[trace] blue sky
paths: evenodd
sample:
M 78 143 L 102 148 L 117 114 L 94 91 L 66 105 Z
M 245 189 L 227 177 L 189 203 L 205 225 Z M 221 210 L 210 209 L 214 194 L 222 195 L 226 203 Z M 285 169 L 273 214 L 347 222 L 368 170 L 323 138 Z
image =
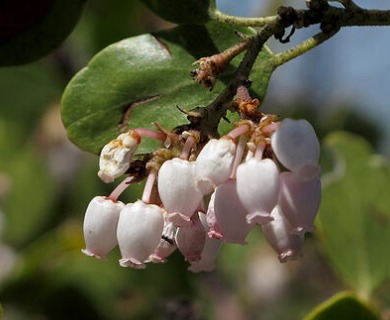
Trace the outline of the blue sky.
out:
M 334 105 L 334 102 L 355 101 L 357 109 L 372 120 L 377 121 L 389 141 L 390 135 L 390 87 L 390 26 L 388 27 L 358 27 L 344 28 L 335 36 L 325 43 L 311 51 L 280 67 L 274 74 L 271 80 L 267 101 L 276 100 L 280 102 L 286 101 L 293 96 L 301 96 L 307 89 L 308 83 L 317 89 L 311 92 L 323 107 Z M 304 6 L 304 0 L 279 1 L 251 0 L 217 0 L 217 4 L 221 11 L 232 14 L 247 16 L 260 15 L 271 2 L 298 7 Z M 390 9 L 390 0 L 363 0 L 355 2 L 365 8 Z M 297 31 L 290 46 L 305 39 L 319 30 L 311 28 Z M 270 41 L 269 46 L 275 51 L 287 49 L 286 45 L 282 46 L 274 41 Z M 381 149 L 385 154 L 390 155 L 390 143 L 384 142 Z M 276 92 L 290 92 L 282 97 L 278 96 Z

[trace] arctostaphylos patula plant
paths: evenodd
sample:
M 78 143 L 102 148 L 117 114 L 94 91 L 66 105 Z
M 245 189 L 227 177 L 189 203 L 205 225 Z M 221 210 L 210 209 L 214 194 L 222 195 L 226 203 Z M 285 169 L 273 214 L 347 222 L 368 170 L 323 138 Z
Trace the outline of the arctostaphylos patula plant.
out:
M 329 179 L 321 187 L 320 145 L 315 128 L 305 119 L 294 119 L 263 111 L 262 106 L 270 77 L 275 69 L 323 43 L 348 26 L 390 25 L 390 11 L 363 9 L 350 0 L 338 1 L 339 6 L 325 0 L 307 0 L 305 10 L 281 6 L 273 16 L 246 18 L 227 15 L 219 11 L 213 1 L 148 1 L 144 3 L 159 16 L 179 25 L 171 29 L 134 37 L 112 44 L 98 54 L 68 84 L 62 99 L 62 118 L 70 139 L 82 149 L 100 155 L 98 176 L 104 183 L 112 183 L 122 178 L 111 194 L 94 197 L 88 207 L 84 222 L 85 254 L 103 259 L 118 244 L 121 256 L 118 263 L 123 267 L 146 268 L 148 264 L 166 262 L 175 251 L 179 251 L 187 262 L 191 272 L 212 271 L 217 267 L 219 249 L 232 243 L 245 244 L 250 233 L 260 230 L 281 263 L 300 258 L 304 252 L 305 234 L 316 232 L 315 221 L 322 202 L 322 193 L 330 185 Z M 329 311 L 333 318 L 348 316 L 342 308 L 352 301 L 360 311 L 375 319 L 376 313 L 360 299 L 370 299 L 374 290 L 381 282 L 356 288 L 356 294 L 339 295 L 330 304 L 318 307 L 307 319 L 323 319 Z M 318 33 L 298 44 L 278 53 L 271 52 L 265 44 L 272 36 L 286 45 L 298 30 L 318 24 Z M 143 192 L 135 202 L 128 203 L 122 193 L 128 186 L 146 180 Z M 326 205 L 320 231 L 325 249 L 334 248 L 334 234 L 327 231 Z M 336 254 L 329 255 L 343 275 L 347 272 Z M 342 142 L 343 137 L 338 136 L 332 146 Z M 388 277 L 388 272 L 381 272 L 381 281 Z

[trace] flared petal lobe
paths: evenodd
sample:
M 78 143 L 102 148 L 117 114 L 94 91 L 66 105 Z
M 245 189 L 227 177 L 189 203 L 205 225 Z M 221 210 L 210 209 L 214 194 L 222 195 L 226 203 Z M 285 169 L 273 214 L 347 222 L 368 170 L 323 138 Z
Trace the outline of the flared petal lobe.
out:
M 125 267 L 129 266 L 140 269 L 145 267 L 144 263 L 157 247 L 161 238 L 164 225 L 164 213 L 162 209 L 156 205 L 150 204 L 145 204 L 143 201 L 139 200 L 132 204 L 127 204 L 121 212 L 118 224 L 117 235 L 118 243 L 122 257 L 119 262 L 121 266 Z
M 83 228 L 86 248 L 82 250 L 83 253 L 90 256 L 94 256 L 100 259 L 104 259 L 109 252 L 117 245 L 117 241 L 116 234 L 120 211 L 122 210 L 125 205 L 119 201 L 115 202 L 103 196 L 97 196 L 92 199 L 87 208 L 84 220 Z

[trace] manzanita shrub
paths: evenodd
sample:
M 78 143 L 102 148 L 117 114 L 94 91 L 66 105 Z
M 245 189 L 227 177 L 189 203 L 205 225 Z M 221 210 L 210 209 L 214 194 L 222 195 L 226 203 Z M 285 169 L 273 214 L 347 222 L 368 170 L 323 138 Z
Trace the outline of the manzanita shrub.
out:
M 62 95 L 61 114 L 69 139 L 82 150 L 95 154 L 99 167 L 97 177 L 112 188 L 107 194 L 97 194 L 86 206 L 83 230 L 85 245 L 81 250 L 85 255 L 105 260 L 117 246 L 120 254 L 118 266 L 142 270 L 158 263 L 160 268 L 169 268 L 170 259 L 179 252 L 191 273 L 211 272 L 219 269 L 219 254 L 223 248 L 236 245 L 244 252 L 250 235 L 258 231 L 275 253 L 275 259 L 282 263 L 293 264 L 304 256 L 306 239 L 315 240 L 336 274 L 344 281 L 347 291 L 338 293 L 312 310 L 304 319 L 379 319 L 386 316 L 385 304 L 378 293 L 390 276 L 390 260 L 385 253 L 390 240 L 390 199 L 387 194 L 390 181 L 390 168 L 385 159 L 375 154 L 365 139 L 343 132 L 332 132 L 324 138 L 321 146 L 316 130 L 305 118 L 293 119 L 281 114 L 264 111 L 268 83 L 274 70 L 326 41 L 346 27 L 390 25 L 390 11 L 364 9 L 350 0 L 303 0 L 304 9 L 280 6 L 273 16 L 247 18 L 228 15 L 219 11 L 214 0 L 140 0 L 155 14 L 175 25 L 170 29 L 131 37 L 112 44 L 95 55 L 90 62 L 71 79 Z M 2 34 L 11 39 L 6 49 L 13 53 L 20 48 L 12 42 L 28 45 L 36 35 L 39 25 L 32 31 L 21 30 L 17 35 Z M 78 16 L 85 1 L 70 1 L 67 10 L 77 12 L 62 31 L 53 38 L 54 46 L 68 33 Z M 297 30 L 317 25 L 318 33 L 294 46 L 287 46 Z M 56 5 L 59 1 L 41 1 L 43 23 L 49 23 L 57 16 Z M 8 53 L 3 64 L 21 63 L 40 56 L 49 48 L 20 58 Z M 142 182 L 143 190 L 135 201 L 129 201 L 124 191 Z M 273 52 L 265 45 L 271 37 L 286 45 L 285 51 Z
M 365 10 L 350 0 L 340 0 L 337 6 L 326 0 L 307 0 L 305 9 L 297 10 L 291 7 L 280 7 L 274 17 L 244 18 L 222 14 L 213 1 L 187 1 L 143 0 L 145 4 L 159 16 L 178 25 L 171 29 L 132 37 L 110 45 L 99 53 L 70 81 L 63 95 L 61 115 L 70 139 L 82 149 L 100 155 L 98 176 L 104 183 L 116 183 L 111 194 L 95 196 L 88 206 L 84 220 L 85 254 L 101 259 L 106 257 L 115 246 L 119 246 L 121 256 L 119 263 L 122 267 L 145 268 L 150 264 L 167 262 L 174 251 L 179 250 L 192 272 L 212 271 L 217 268 L 219 248 L 233 243 L 245 244 L 249 232 L 260 229 L 282 264 L 301 257 L 307 233 L 313 233 L 328 254 L 330 262 L 353 290 L 350 294 L 339 294 L 315 309 L 306 319 L 379 319 L 378 311 L 371 300 L 375 291 L 390 275 L 390 259 L 386 259 L 386 243 L 390 243 L 390 203 L 379 189 L 389 184 L 389 167 L 383 159 L 373 158 L 364 142 L 340 132 L 330 135 L 325 141 L 333 169 L 321 176 L 319 140 L 311 124 L 306 119 L 291 119 L 261 111 L 271 73 L 281 65 L 326 41 L 346 26 L 388 25 L 390 15 L 389 11 Z M 295 30 L 319 24 L 319 33 L 284 52 L 272 53 L 264 44 L 273 36 L 282 43 L 288 43 Z M 127 187 L 146 179 L 143 193 L 136 202 L 128 203 L 122 193 Z M 320 217 L 315 221 L 319 209 Z

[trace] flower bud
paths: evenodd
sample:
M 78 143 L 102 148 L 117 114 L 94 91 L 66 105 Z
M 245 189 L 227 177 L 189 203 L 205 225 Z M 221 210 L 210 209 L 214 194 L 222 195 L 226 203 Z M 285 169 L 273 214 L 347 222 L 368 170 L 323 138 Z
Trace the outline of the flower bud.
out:
M 132 204 L 127 204 L 120 213 L 117 231 L 117 235 L 118 243 L 122 257 L 119 262 L 121 266 L 125 267 L 130 266 L 137 269 L 145 268 L 144 263 L 157 247 L 161 238 L 164 224 L 163 210 L 156 205 L 150 204 L 145 204 L 143 201 L 139 200 Z
M 140 142 L 140 137 L 137 132 L 130 130 L 128 132 L 120 135 L 115 139 L 111 141 L 103 147 L 100 156 L 99 165 L 100 169 L 98 175 L 104 183 L 109 183 L 114 181 L 114 179 L 122 175 L 129 169 L 132 156 L 133 156 Z
M 238 166 L 237 173 L 237 190 L 238 196 L 242 204 L 248 211 L 247 219 L 249 223 L 263 224 L 271 220 L 270 213 L 276 205 L 278 200 L 280 184 L 279 179 L 279 172 L 275 163 L 269 159 L 259 160 L 255 158 L 250 158 Z
M 169 219 L 176 227 L 192 225 L 191 224 L 190 218 L 198 208 L 201 202 L 203 195 L 195 188 L 194 181 L 194 162 L 190 162 L 179 158 L 174 158 L 163 163 L 158 173 L 158 189 L 161 200 L 168 214 Z
M 288 169 L 302 176 L 302 178 L 310 178 L 319 174 L 319 168 L 318 164 L 320 153 L 320 145 L 316 134 L 310 123 L 302 119 L 300 120 L 284 119 L 276 132 L 272 135 L 271 144 L 274 152 L 278 160 Z
M 262 225 L 263 232 L 266 239 L 273 249 L 278 253 L 280 262 L 285 262 L 288 260 L 293 260 L 301 256 L 301 249 L 304 241 L 303 235 L 298 235 L 290 233 L 291 227 L 286 219 L 282 213 L 279 206 L 276 206 L 271 214 L 273 220 Z
M 219 230 L 223 241 L 229 243 L 233 243 L 246 244 L 246 238 L 253 226 L 253 225 L 247 223 L 246 217 L 247 211 L 243 206 L 237 194 L 236 180 L 229 180 L 229 181 L 217 187 L 210 201 L 208 209 L 207 216 L 215 216 L 217 226 L 211 226 L 214 230 Z M 218 233 L 215 238 L 219 238 Z
M 230 139 L 223 138 L 219 139 L 210 139 L 199 154 L 195 162 L 196 187 L 204 194 L 208 194 L 212 192 L 216 186 L 227 181 L 231 175 L 236 148 L 236 144 Z
M 320 205 L 321 199 L 321 184 L 320 179 L 318 176 L 308 180 L 303 180 L 297 175 L 292 172 L 285 172 L 281 174 L 281 188 L 279 204 L 283 213 L 289 222 L 292 228 L 291 232 L 298 233 L 312 232 L 314 229 L 313 223 Z
M 119 201 L 115 202 L 110 199 L 101 196 L 97 196 L 92 199 L 87 208 L 84 220 L 84 224 L 83 228 L 86 248 L 81 251 L 88 256 L 93 256 L 100 259 L 104 259 L 106 256 L 117 244 L 116 232 L 119 218 L 120 211 L 124 208 L 124 204 Z

